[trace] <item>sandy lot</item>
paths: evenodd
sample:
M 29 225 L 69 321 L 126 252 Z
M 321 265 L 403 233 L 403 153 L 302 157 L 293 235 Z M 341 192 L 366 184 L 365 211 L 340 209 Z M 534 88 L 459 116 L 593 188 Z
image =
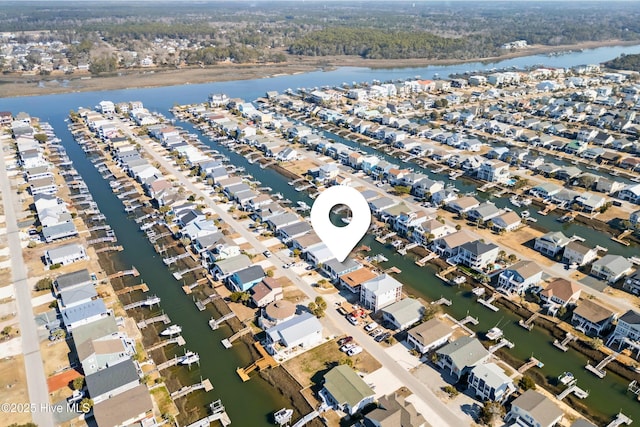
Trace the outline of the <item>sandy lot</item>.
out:
M 0 360 L 0 402 L 5 403 L 23 404 L 29 402 L 28 391 L 27 393 L 24 359 L 21 355 L 9 358 L 4 358 Z M 3 421 L 2 425 L 10 425 L 14 423 L 20 424 L 30 422 L 32 418 L 28 412 L 7 412 L 2 414 Z

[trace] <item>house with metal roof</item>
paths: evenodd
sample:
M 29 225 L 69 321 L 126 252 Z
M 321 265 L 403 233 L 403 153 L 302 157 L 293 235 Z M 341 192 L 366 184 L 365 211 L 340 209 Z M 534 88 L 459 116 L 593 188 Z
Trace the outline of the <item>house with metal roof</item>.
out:
M 71 333 L 76 351 L 81 344 L 88 340 L 105 339 L 110 339 L 119 337 L 118 327 L 116 322 L 114 316 L 107 316 L 87 324 L 78 326 L 71 331 Z
M 403 284 L 387 273 L 374 277 L 360 285 L 360 302 L 365 308 L 376 312 L 383 308 L 401 300 Z
M 93 284 L 91 283 L 86 283 L 86 284 L 76 287 L 64 290 L 59 293 L 58 297 L 60 301 L 60 308 L 63 309 L 69 308 L 89 301 L 97 297 L 97 293 Z
M 367 405 L 374 402 L 375 394 L 369 385 L 350 367 L 346 365 L 340 365 L 333 368 L 325 374 L 323 387 L 321 394 L 330 405 L 350 415 L 357 413 Z
M 88 259 L 86 252 L 83 246 L 79 244 L 72 243 L 45 251 L 44 257 L 46 265 L 49 266 L 56 264 L 65 265 L 71 264 L 75 262 Z
M 93 284 L 94 282 L 88 270 L 86 269 L 76 271 L 60 275 L 55 280 L 55 286 L 58 292 L 60 292 L 88 284 Z
M 286 353 L 297 348 L 308 349 L 322 342 L 322 326 L 318 319 L 311 313 L 304 313 L 276 325 L 266 330 L 267 350 L 272 354 L 277 354 Z
M 485 243 L 480 240 L 466 243 L 459 247 L 460 248 L 456 258 L 457 262 L 475 269 L 484 269 L 490 264 L 495 262 L 499 252 L 499 247 L 492 243 Z
M 281 237 L 283 242 L 287 243 L 291 240 L 306 234 L 312 230 L 311 226 L 308 222 L 304 221 L 299 221 L 292 224 L 283 227 L 278 230 L 277 235 L 279 237 Z
M 608 254 L 603 257 L 592 264 L 591 269 L 591 274 L 610 283 L 614 283 L 616 282 L 633 271 L 633 264 L 626 258 L 619 255 Z
M 491 219 L 493 223 L 493 229 L 499 232 L 503 230 L 507 232 L 512 231 L 516 229 L 521 226 L 522 222 L 521 218 L 516 212 L 512 211 L 507 211 L 502 213 Z
M 147 387 L 143 385 L 139 385 L 113 397 L 94 404 L 92 412 L 95 420 L 98 426 L 110 426 L 117 427 L 135 425 L 155 425 L 153 413 L 153 404 Z
M 246 292 L 259 282 L 265 277 L 265 273 L 263 269 L 260 265 L 251 265 L 251 266 L 235 272 L 228 278 L 228 282 L 233 289 L 242 292 Z
M 539 283 L 542 279 L 542 275 L 543 271 L 539 265 L 532 261 L 522 260 L 505 269 L 499 274 L 496 288 L 508 294 L 515 293 L 521 295 L 531 287 Z
M 422 427 L 427 425 L 423 415 L 418 412 L 412 403 L 406 401 L 405 397 L 395 393 L 390 395 L 381 397 L 378 401 L 378 407 L 364 416 L 364 426 L 369 427 Z
M 474 392 L 476 397 L 483 402 L 488 400 L 493 401 L 500 402 L 504 400 L 516 390 L 512 379 L 504 373 L 504 372 L 496 363 L 487 363 L 485 364 L 478 364 L 471 369 L 468 381 L 469 388 Z
M 433 318 L 412 328 L 407 333 L 407 345 L 423 354 L 424 354 L 447 343 L 454 331 L 450 326 L 436 318 Z
M 124 361 L 95 372 L 85 377 L 86 385 L 90 398 L 97 404 L 105 400 L 132 389 L 139 385 L 139 379 L 138 371 L 134 363 L 131 359 L 125 359 Z
M 622 340 L 626 338 L 632 341 L 640 341 L 640 313 L 633 310 L 629 310 L 619 318 L 613 333 L 611 335 L 607 341 L 608 346 L 618 340 L 620 345 Z
M 403 330 L 407 329 L 420 320 L 424 311 L 424 307 L 418 300 L 411 298 L 406 298 L 382 308 L 383 319 L 391 324 L 394 329 Z
M 564 249 L 562 257 L 562 262 L 570 265 L 575 263 L 579 266 L 585 265 L 597 258 L 598 252 L 596 248 L 592 248 L 584 245 L 579 242 L 575 241 L 569 242 Z
M 464 336 L 448 344 L 436 351 L 438 358 L 437 365 L 441 368 L 449 372 L 457 379 L 472 369 L 472 367 L 478 364 L 484 363 L 491 355 L 480 342 L 477 338 L 473 338 Z
M 303 251 L 307 260 L 311 262 L 316 267 L 321 264 L 335 258 L 335 256 L 333 253 L 324 243 L 320 242 L 307 248 Z
M 474 221 L 479 221 L 486 222 L 496 217 L 502 213 L 502 210 L 495 205 L 494 203 L 490 202 L 484 202 L 479 206 L 475 208 L 468 211 L 467 216 L 469 220 Z
M 253 264 L 247 255 L 242 254 L 237 256 L 217 261 L 213 267 L 212 274 L 216 280 L 223 280 L 230 276 L 234 273 L 243 269 Z
M 90 323 L 101 318 L 110 315 L 102 299 L 98 298 L 67 308 L 61 310 L 61 314 L 63 322 L 67 330 L 70 331 L 78 326 Z
M 553 401 L 541 394 L 531 389 L 525 392 L 513 401 L 511 408 L 505 419 L 507 422 L 511 422 L 520 425 L 546 427 L 552 427 L 561 421 L 564 414 Z
M 571 239 L 566 236 L 561 232 L 549 232 L 542 236 L 535 239 L 534 249 L 539 252 L 550 257 L 554 257 L 557 254 L 566 246 L 571 242 Z
M 322 265 L 322 271 L 326 273 L 331 279 L 334 283 L 338 281 L 340 276 L 344 275 L 357 270 L 361 268 L 361 264 L 356 261 L 352 258 L 347 257 L 343 262 L 339 262 L 337 259 L 333 258 L 326 261 Z
M 77 346 L 77 355 L 83 369 L 83 374 L 88 375 L 129 358 L 132 354 L 128 350 L 122 338 L 117 338 L 92 340 L 87 340 Z

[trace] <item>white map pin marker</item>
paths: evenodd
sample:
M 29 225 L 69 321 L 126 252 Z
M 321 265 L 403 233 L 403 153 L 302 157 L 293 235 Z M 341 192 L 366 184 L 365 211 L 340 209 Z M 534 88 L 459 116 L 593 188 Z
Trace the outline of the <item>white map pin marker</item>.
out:
M 368 203 L 362 194 L 352 187 L 339 185 L 331 187 L 323 191 L 314 201 L 310 215 L 312 227 L 316 233 L 323 241 L 339 262 L 343 262 L 354 247 L 366 233 L 371 222 L 371 213 Z M 343 203 L 351 210 L 352 216 L 350 223 L 344 227 L 337 227 L 330 220 L 329 214 L 332 208 Z

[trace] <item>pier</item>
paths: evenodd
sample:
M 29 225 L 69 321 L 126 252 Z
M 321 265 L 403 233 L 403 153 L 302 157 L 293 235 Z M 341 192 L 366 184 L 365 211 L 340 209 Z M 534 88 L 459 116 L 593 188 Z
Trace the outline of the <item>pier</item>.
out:
M 171 393 L 171 399 L 175 400 L 188 395 L 189 394 L 198 390 L 204 389 L 206 393 L 210 391 L 214 388 L 211 384 L 209 379 L 204 379 L 199 383 L 188 386 L 185 386 L 180 389 L 176 391 Z
M 137 291 L 147 292 L 149 289 L 146 283 L 142 283 L 134 286 L 129 286 L 119 290 L 114 293 L 117 295 L 121 295 L 131 293 Z
M 630 244 L 631 243 L 627 240 L 623 240 L 627 237 L 634 231 L 632 230 L 626 230 L 617 236 L 612 236 L 611 239 L 612 240 L 617 243 L 621 244 L 625 246 L 629 246 Z
M 497 344 L 490 346 L 488 350 L 490 353 L 494 353 L 499 349 L 503 347 L 512 348 L 516 345 L 512 342 L 504 338 L 502 338 Z
M 538 211 L 538 214 L 545 216 L 549 214 L 550 212 L 554 211 L 557 207 L 557 205 L 553 204 L 547 204 L 543 211 Z
M 203 311 L 206 309 L 206 305 L 216 300 L 221 298 L 221 296 L 216 294 L 217 295 L 212 295 L 204 299 L 196 301 L 196 305 L 199 311 Z M 199 284 L 195 281 L 195 285 Z
M 399 248 L 397 252 L 402 255 L 406 255 L 407 251 L 414 248 L 418 246 L 418 243 L 414 242 L 412 243 L 410 243 L 401 248 Z
M 219 421 L 222 426 L 225 427 L 231 424 L 231 421 L 224 407 L 221 402 L 221 399 L 211 403 L 210 406 L 212 414 L 193 423 L 185 427 L 208 427 L 216 421 Z
M 159 305 L 160 301 L 161 301 L 160 297 L 155 296 L 151 296 L 144 300 L 143 300 L 129 304 L 123 307 L 125 310 L 129 310 L 135 308 L 145 306 L 152 307 L 155 305 Z
M 518 373 L 522 374 L 528 370 L 529 369 L 536 366 L 540 368 L 544 366 L 544 364 L 540 361 L 534 357 L 532 356 L 527 362 L 518 368 Z
M 589 362 L 585 365 L 585 369 L 591 372 L 600 378 L 604 378 L 606 375 L 606 371 L 604 370 L 605 366 L 614 360 L 620 355 L 616 352 L 608 356 L 599 363 L 594 368 Z
M 242 336 L 252 332 L 252 328 L 248 326 L 235 333 L 230 337 L 226 339 L 221 340 L 221 342 L 226 349 L 231 348 L 232 346 L 233 341 L 234 341 Z
M 181 259 L 191 256 L 190 252 L 189 251 L 185 251 L 184 253 L 171 257 L 163 258 L 163 263 L 168 266 L 176 262 Z
M 100 243 L 109 242 L 116 242 L 117 238 L 114 236 L 107 236 L 105 237 L 88 240 L 86 241 L 87 245 L 91 245 Z
M 416 261 L 415 260 L 415 264 L 421 267 L 422 267 L 429 261 L 438 257 L 438 255 L 434 252 L 430 252 L 428 255 Z
M 301 427 L 305 425 L 312 420 L 316 418 L 320 415 L 319 411 L 316 410 L 306 415 L 295 423 L 292 427 Z
M 98 254 L 111 251 L 115 251 L 119 252 L 124 250 L 124 247 L 121 245 L 111 245 L 113 246 L 108 246 L 101 248 L 95 250 L 96 254 Z
M 388 239 L 397 235 L 397 233 L 395 232 L 391 232 L 381 237 L 376 237 L 375 240 L 380 243 L 383 244 L 385 244 L 387 239 Z
M 133 266 L 132 267 L 132 268 L 128 270 L 122 270 L 112 274 L 107 277 L 107 279 L 111 280 L 112 279 L 127 276 L 139 277 L 139 273 L 137 269 Z
M 624 424 L 628 425 L 632 423 L 632 419 L 626 416 L 621 412 L 619 412 L 616 416 L 616 418 L 605 427 L 617 427 L 623 424 Z
M 173 273 L 173 277 L 177 280 L 181 280 L 184 274 L 186 274 L 190 272 L 196 271 L 200 269 L 205 268 L 201 265 L 197 265 L 197 266 L 177 272 L 175 272 Z
M 467 323 L 472 323 L 470 324 L 476 325 L 479 323 L 477 319 L 470 316 L 468 316 L 463 319 L 459 321 L 453 317 L 448 314 L 444 314 L 443 317 L 449 320 L 454 323 L 460 328 L 466 332 L 471 338 L 476 336 L 475 332 L 466 326 Z
M 238 368 L 236 371 L 244 383 L 250 379 L 249 374 L 256 369 L 261 370 L 273 367 L 278 366 L 278 364 L 275 360 L 264 348 L 260 343 L 254 341 L 254 346 L 260 354 L 261 358 L 257 360 L 247 367 L 245 368 Z
M 577 337 L 573 335 L 569 332 L 567 332 L 565 338 L 560 343 L 557 339 L 553 341 L 553 345 L 558 348 L 564 352 L 568 350 L 567 344 L 568 345 L 570 341 L 577 340 Z
M 531 331 L 534 325 L 533 323 L 535 319 L 539 317 L 541 313 L 537 312 L 534 312 L 526 321 L 520 320 L 519 320 L 518 324 L 525 329 L 529 331 Z
M 477 298 L 477 302 L 495 312 L 496 312 L 500 309 L 491 303 L 497 299 L 495 292 L 492 296 L 487 299 L 483 299 Z
M 434 305 L 443 305 L 450 306 L 452 305 L 452 301 L 443 297 L 441 297 L 441 298 L 435 301 L 433 301 L 429 304 Z
M 137 325 L 139 329 L 143 329 L 147 327 L 148 325 L 159 322 L 163 322 L 165 325 L 170 323 L 169 315 L 163 314 L 162 315 L 147 319 L 143 319 L 143 320 L 137 323 Z
M 562 392 L 555 397 L 559 400 L 562 400 L 567 396 L 572 393 L 577 397 L 581 399 L 588 397 L 590 391 L 586 391 L 580 388 L 576 385 L 576 382 L 572 382 L 574 383 L 568 387 Z
M 216 319 L 211 318 L 209 321 L 209 325 L 213 331 L 218 329 L 220 324 L 234 317 L 236 317 L 236 315 L 234 312 L 230 312 L 217 319 Z
M 147 349 L 148 352 L 156 350 L 164 347 L 171 344 L 176 344 L 179 346 L 183 346 L 187 343 L 186 342 L 183 337 L 180 334 L 179 336 L 165 340 L 163 340 L 160 342 L 148 348 Z

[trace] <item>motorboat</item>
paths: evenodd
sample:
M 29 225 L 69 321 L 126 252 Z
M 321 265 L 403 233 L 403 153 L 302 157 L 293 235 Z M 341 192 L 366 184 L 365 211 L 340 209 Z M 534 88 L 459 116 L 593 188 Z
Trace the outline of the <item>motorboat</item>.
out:
M 172 325 L 160 332 L 160 335 L 165 336 L 169 336 L 179 334 L 181 333 L 182 329 L 179 325 Z
M 564 385 L 569 385 L 577 381 L 574 376 L 571 372 L 563 372 L 558 378 L 559 382 Z
M 503 336 L 503 331 L 497 327 L 492 327 L 486 334 L 487 339 L 494 341 L 498 340 L 499 339 Z
M 179 358 L 179 363 L 182 365 L 191 365 L 191 364 L 199 362 L 199 356 L 198 354 L 191 351 L 187 351 L 184 355 Z

